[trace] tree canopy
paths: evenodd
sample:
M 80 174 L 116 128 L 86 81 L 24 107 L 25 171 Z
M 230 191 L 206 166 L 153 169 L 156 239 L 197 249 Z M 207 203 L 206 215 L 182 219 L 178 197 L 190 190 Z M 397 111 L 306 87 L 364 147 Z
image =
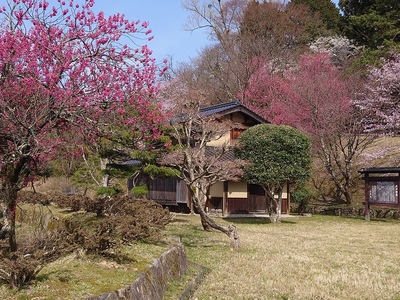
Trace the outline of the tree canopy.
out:
M 329 29 L 338 34 L 341 20 L 339 9 L 331 0 L 291 0 L 292 4 L 300 5 L 302 4 L 308 6 L 311 12 L 315 13 L 320 15 L 319 16 L 326 26 Z
M 51 5 L 48 1 L 27 0 L 7 0 L 6 5 L 0 8 L 0 149 L 1 201 L 6 219 L 6 227 L 10 227 L 10 248 L 16 250 L 15 227 L 16 193 L 34 172 L 39 162 L 50 158 L 56 146 L 64 142 L 67 135 L 60 135 L 66 132 L 83 135 L 86 140 L 94 141 L 100 135 L 112 134 L 112 122 L 126 125 L 136 131 L 153 133 L 156 124 L 160 121 L 154 101 L 158 88 L 156 83 L 157 69 L 149 48 L 145 44 L 134 49 L 123 43 L 126 38 L 143 37 L 150 41 L 152 37 L 146 21 L 142 23 L 128 20 L 121 14 L 106 17 L 102 12 L 95 14 L 92 9 L 95 4 L 93 0 L 83 1 L 83 5 L 72 1 L 58 1 Z
M 400 40 L 400 20 L 399 16 L 400 10 L 400 2 L 397 0 L 340 0 L 339 5 L 344 17 L 344 30 L 347 36 L 362 45 L 364 45 L 371 49 L 376 50 L 384 46 L 389 48 L 399 44 Z
M 281 201 L 283 187 L 287 183 L 299 183 L 304 182 L 309 179 L 311 168 L 311 143 L 307 135 L 292 127 L 284 125 L 260 124 L 246 130 L 239 138 L 239 146 L 235 151 L 237 157 L 249 161 L 250 165 L 245 170 L 244 178 L 250 183 L 261 185 L 264 189 L 269 200 L 273 201 L 276 193 L 280 198 L 277 202 Z M 280 207 L 281 203 L 277 203 L 278 215 L 280 214 Z
M 374 132 L 390 134 L 400 134 L 400 115 L 399 111 L 400 97 L 400 54 L 396 54 L 389 58 L 381 60 L 383 66 L 370 68 L 368 76 L 367 87 L 367 92 L 356 101 L 357 105 L 364 113 L 363 124 L 367 132 Z

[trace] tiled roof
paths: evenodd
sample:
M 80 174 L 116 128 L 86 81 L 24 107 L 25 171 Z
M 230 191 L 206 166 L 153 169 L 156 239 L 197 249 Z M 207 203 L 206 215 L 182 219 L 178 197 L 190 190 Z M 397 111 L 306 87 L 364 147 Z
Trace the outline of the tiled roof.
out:
M 203 108 L 200 111 L 205 115 L 209 115 L 216 114 L 239 107 L 239 106 L 243 104 L 240 101 L 237 100 L 233 101 L 216 105 Z
M 224 152 L 221 151 L 223 151 L 221 147 L 210 146 L 206 146 L 205 151 L 205 155 L 208 156 L 219 156 L 219 160 L 222 161 L 231 161 L 235 159 L 237 158 L 235 157 L 233 147 L 229 147 L 229 148 L 224 150 Z
M 216 105 L 207 107 L 200 109 L 200 112 L 206 116 L 217 114 L 224 115 L 229 114 L 235 112 L 242 112 L 252 117 L 261 123 L 271 123 L 265 119 L 247 107 L 241 102 L 239 100 L 235 100 L 233 101 Z

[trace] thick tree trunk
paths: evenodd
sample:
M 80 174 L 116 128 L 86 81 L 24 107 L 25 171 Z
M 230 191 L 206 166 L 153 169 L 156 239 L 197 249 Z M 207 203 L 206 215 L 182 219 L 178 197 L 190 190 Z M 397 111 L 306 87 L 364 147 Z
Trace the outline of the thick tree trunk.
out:
M 4 222 L 2 229 L 3 234 L 8 237 L 10 251 L 14 252 L 17 251 L 16 230 L 15 224 L 16 220 L 16 210 L 17 192 L 15 188 L 12 184 L 7 184 L 2 188 L 4 205 L 5 210 L 3 214 Z
M 349 190 L 350 189 L 348 186 L 344 192 L 344 195 L 346 203 L 347 204 L 351 204 L 352 202 L 352 196 Z
M 269 216 L 269 220 L 270 218 L 271 223 L 279 223 L 279 216 L 277 211 L 278 203 L 276 199 L 272 197 L 270 203 Z
M 28 164 L 30 159 L 28 156 L 21 158 L 13 163 L 3 165 L 2 170 L 0 197 L 2 206 L 4 211 L 3 214 L 4 225 L 2 231 L 4 230 L 8 236 L 10 251 L 14 252 L 17 251 L 16 229 L 15 226 L 16 219 L 17 197 L 17 193 L 22 183 L 25 178 L 20 178 L 24 175 L 24 170 Z
M 235 249 L 240 248 L 240 241 L 236 226 L 231 223 L 227 228 L 215 222 L 215 220 L 210 217 L 206 212 L 204 208 L 205 208 L 205 200 L 202 201 L 203 198 L 195 193 L 192 193 L 192 200 L 197 209 L 200 216 L 202 225 L 204 230 L 211 231 L 214 229 L 219 231 L 227 235 L 230 239 L 230 246 Z
M 205 231 L 209 231 L 209 232 L 213 231 L 213 229 L 208 222 L 203 216 L 204 215 L 200 214 L 201 222 L 202 226 Z
M 204 219 L 206 223 L 207 222 L 210 227 L 221 232 L 226 234 L 230 239 L 230 246 L 235 249 L 238 249 L 240 246 L 240 241 L 236 226 L 232 224 L 229 224 L 227 229 L 214 221 L 204 210 L 200 210 L 199 212 L 202 219 Z
M 200 191 L 200 188 L 196 189 L 197 193 L 192 195 L 192 199 L 198 199 L 194 201 L 194 203 L 198 211 L 201 210 L 206 211 L 207 197 L 204 193 Z M 213 231 L 213 229 L 205 218 L 204 219 L 203 214 L 200 214 L 201 222 L 202 226 L 205 231 L 209 231 L 209 232 Z M 204 215 L 207 215 L 206 212 Z
M 9 237 L 9 243 L 10 251 L 13 252 L 17 251 L 16 231 L 15 229 L 15 208 L 13 214 L 11 211 L 9 221 L 10 226 Z

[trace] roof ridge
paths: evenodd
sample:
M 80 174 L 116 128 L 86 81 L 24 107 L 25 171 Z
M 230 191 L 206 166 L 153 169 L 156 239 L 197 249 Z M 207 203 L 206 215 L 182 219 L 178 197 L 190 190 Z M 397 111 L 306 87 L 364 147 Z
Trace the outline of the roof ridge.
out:
M 234 105 L 232 104 L 238 105 L 242 105 L 244 106 L 242 102 L 239 100 L 235 100 L 227 102 L 226 102 L 210 106 L 207 106 L 200 109 L 200 111 L 207 110 L 215 109 L 217 108 L 221 108 L 227 106 Z

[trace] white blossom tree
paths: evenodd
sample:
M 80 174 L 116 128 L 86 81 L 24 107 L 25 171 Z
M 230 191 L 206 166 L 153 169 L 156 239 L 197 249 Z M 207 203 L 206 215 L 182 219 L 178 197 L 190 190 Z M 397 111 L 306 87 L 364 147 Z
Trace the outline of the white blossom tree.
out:
M 387 59 L 382 59 L 382 67 L 374 67 L 370 69 L 367 86 L 367 93 L 357 101 L 357 105 L 365 114 L 363 122 L 367 132 L 376 132 L 384 134 L 396 134 L 400 133 L 400 112 L 399 108 L 400 100 L 400 53 L 396 53 L 391 57 Z
M 345 61 L 352 58 L 358 54 L 363 47 L 358 46 L 351 40 L 346 37 L 336 35 L 334 36 L 326 36 L 320 37 L 312 43 L 310 45 L 310 50 L 315 53 L 328 53 L 331 57 L 332 60 L 335 65 L 341 65 Z

